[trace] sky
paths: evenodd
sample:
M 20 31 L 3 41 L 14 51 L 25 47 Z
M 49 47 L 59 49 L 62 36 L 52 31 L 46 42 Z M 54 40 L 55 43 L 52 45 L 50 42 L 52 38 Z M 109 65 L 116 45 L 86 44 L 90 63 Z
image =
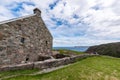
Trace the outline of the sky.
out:
M 33 9 L 37 7 L 38 8 L 42 11 L 42 14 L 41 15 L 46 25 L 50 31 L 53 36 L 53 45 L 54 47 L 63 46 L 89 46 L 102 44 L 107 43 L 116 42 L 120 42 L 120 0 L 0 0 L 0 21 L 2 21 L 10 19 L 28 15 L 33 14 Z

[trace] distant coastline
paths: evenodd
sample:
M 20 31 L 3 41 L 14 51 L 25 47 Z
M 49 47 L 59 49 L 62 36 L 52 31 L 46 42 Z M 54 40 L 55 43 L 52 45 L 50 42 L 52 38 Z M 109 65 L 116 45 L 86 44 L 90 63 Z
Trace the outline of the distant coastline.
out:
M 75 46 L 71 47 L 53 47 L 54 50 L 58 50 L 63 49 L 72 50 L 82 52 L 86 51 L 89 47 L 90 46 Z
M 84 48 L 89 47 L 91 46 L 73 46 L 79 48 Z

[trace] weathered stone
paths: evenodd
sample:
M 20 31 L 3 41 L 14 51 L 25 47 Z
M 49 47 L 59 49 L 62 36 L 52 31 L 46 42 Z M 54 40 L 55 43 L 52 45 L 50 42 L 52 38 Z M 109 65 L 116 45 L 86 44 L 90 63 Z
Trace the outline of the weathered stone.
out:
M 5 71 L 18 70 L 31 69 L 33 69 L 34 65 L 33 63 L 24 63 L 26 64 L 13 65 L 4 66 L 0 67 L 0 71 Z
M 50 56 L 44 56 L 40 55 L 38 58 L 38 61 L 43 61 L 48 59 L 52 59 L 51 58 Z
M 0 31 L 0 40 L 2 40 L 3 39 L 3 35 Z
M 0 61 L 0 66 L 2 65 L 15 64 L 19 64 L 23 62 L 30 62 L 38 61 L 39 57 L 39 55 L 46 55 L 50 56 L 52 53 L 52 36 L 46 26 L 41 17 L 41 11 L 37 9 L 35 9 L 34 12 L 34 14 L 27 16 L 15 19 L 7 20 L 9 21 L 0 22 Z M 2 62 L 7 59 L 11 60 L 8 62 L 10 63 L 6 62 Z M 5 56 L 5 58 L 1 58 L 3 56 Z M 28 55 L 29 53 L 29 57 Z
M 54 66 L 49 66 L 53 64 L 51 63 L 55 63 L 56 60 L 49 60 L 47 61 L 35 62 L 34 64 L 34 68 L 40 69 L 44 69 L 49 68 Z
M 81 59 L 92 56 L 97 56 L 93 54 L 83 54 L 85 55 L 80 55 L 68 57 L 63 58 L 59 59 L 52 59 L 43 61 L 39 61 L 31 63 L 27 63 L 23 62 L 21 62 L 25 64 L 11 65 L 9 65 L 0 67 L 0 71 L 4 71 L 17 70 L 30 69 L 40 69 L 40 70 L 49 68 L 56 67 L 69 64 L 77 61 L 77 59 Z
M 69 57 L 69 55 L 63 54 L 55 54 L 52 56 L 56 59 L 67 57 Z

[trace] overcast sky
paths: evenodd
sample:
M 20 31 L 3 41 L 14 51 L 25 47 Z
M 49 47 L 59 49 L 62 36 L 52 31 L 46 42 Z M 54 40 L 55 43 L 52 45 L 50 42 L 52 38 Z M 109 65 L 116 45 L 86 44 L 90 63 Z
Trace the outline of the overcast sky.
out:
M 33 9 L 37 7 L 38 8 L 42 11 L 42 17 L 45 23 L 49 29 L 52 34 L 54 39 L 53 42 L 54 46 L 83 46 L 96 45 L 106 43 L 115 42 L 119 42 L 120 40 L 120 0 L 0 0 L 0 21 L 2 21 L 6 20 L 23 16 L 33 14 Z

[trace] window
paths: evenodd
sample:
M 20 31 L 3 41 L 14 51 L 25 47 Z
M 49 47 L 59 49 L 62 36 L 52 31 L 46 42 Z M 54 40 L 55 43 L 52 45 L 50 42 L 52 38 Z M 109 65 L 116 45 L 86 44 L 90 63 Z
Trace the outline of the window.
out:
M 46 45 L 47 47 L 48 43 L 46 40 Z
M 30 60 L 28 59 L 30 58 L 26 58 L 26 61 Z
M 21 43 L 24 43 L 25 42 L 25 38 L 21 38 Z
M 0 46 L 0 51 L 2 51 L 6 48 L 5 47 Z
M 27 54 L 26 57 L 26 62 L 29 61 L 29 56 L 31 55 Z

